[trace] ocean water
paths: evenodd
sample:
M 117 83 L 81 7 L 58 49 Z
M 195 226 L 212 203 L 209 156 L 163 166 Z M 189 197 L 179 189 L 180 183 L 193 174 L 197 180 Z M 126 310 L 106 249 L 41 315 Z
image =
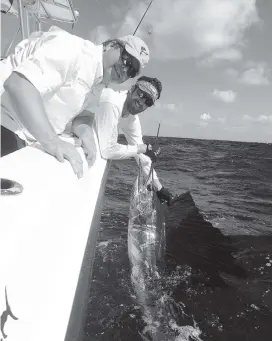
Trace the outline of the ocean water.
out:
M 102 213 L 100 234 L 96 249 L 96 255 L 85 326 L 85 341 L 105 340 L 144 340 L 187 341 L 197 340 L 232 341 L 240 340 L 261 341 L 272 340 L 272 145 L 255 143 L 168 138 L 160 138 L 162 153 L 156 165 L 156 170 L 163 185 L 171 190 L 174 195 L 184 194 L 183 199 L 173 207 L 166 210 L 167 249 L 166 264 L 156 285 L 158 300 L 153 309 L 152 319 L 144 315 L 131 282 L 127 248 L 127 236 L 129 201 L 133 184 L 137 174 L 137 166 L 135 160 L 113 161 L 107 183 L 104 208 Z M 145 140 L 152 143 L 153 137 Z

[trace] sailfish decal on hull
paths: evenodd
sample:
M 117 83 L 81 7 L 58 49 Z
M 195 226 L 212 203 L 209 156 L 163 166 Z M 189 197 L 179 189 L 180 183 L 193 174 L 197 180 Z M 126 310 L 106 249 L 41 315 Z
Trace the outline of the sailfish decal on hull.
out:
M 0 319 L 0 326 L 2 335 L 4 339 L 8 337 L 7 336 L 4 331 L 4 328 L 7 321 L 9 315 L 12 319 L 17 320 L 19 319 L 12 313 L 8 300 L 7 289 L 5 286 L 5 294 L 6 310 L 2 312 Z M 0 341 L 4 340 L 1 337 Z

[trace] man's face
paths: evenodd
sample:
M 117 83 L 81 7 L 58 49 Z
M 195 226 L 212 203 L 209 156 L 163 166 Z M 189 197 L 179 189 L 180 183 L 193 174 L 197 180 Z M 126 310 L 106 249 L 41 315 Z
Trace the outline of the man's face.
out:
M 125 49 L 121 49 L 120 57 L 119 57 L 118 61 L 114 64 L 110 70 L 110 81 L 111 83 L 120 84 L 126 81 L 130 78 L 134 78 L 139 72 L 140 65 L 138 60 L 126 52 Z
M 140 89 L 136 84 L 128 94 L 127 103 L 127 109 L 130 114 L 134 115 L 138 114 L 142 112 L 154 104 L 152 97 L 146 92 Z

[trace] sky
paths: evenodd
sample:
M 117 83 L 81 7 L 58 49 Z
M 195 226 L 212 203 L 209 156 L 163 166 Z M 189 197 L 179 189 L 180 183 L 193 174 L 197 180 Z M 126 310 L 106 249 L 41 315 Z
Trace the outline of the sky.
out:
M 161 97 L 154 107 L 150 108 L 140 115 L 144 135 L 156 135 L 158 123 L 161 123 L 160 135 L 190 138 L 260 142 L 272 142 L 272 42 L 271 38 L 272 26 L 272 0 L 154 0 L 136 35 L 145 40 L 150 49 L 150 61 L 144 71 L 145 76 L 156 77 L 161 80 L 163 87 Z M 151 0 L 134 1 L 128 0 L 73 0 L 74 8 L 79 11 L 79 18 L 74 28 L 67 24 L 53 23 L 72 33 L 99 44 L 107 39 L 132 34 Z M 16 30 L 17 18 L 2 15 L 2 50 Z M 128 88 L 132 83 L 128 82 L 120 88 Z M 50 24 L 42 26 L 45 30 L 49 28 Z

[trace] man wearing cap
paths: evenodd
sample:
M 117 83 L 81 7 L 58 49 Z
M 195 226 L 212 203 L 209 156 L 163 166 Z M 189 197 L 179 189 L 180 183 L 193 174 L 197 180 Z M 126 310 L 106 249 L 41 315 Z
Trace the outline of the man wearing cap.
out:
M 76 148 L 70 143 L 63 141 L 59 137 L 64 131 L 67 125 L 91 103 L 98 101 L 103 88 L 111 83 L 120 84 L 140 73 L 149 60 L 149 51 L 147 46 L 140 38 L 133 36 L 128 36 L 118 39 L 109 40 L 100 45 L 96 45 L 89 41 L 76 36 L 56 27 L 52 27 L 48 32 L 36 32 L 16 46 L 14 53 L 0 63 L 1 121 L 1 155 L 5 155 L 25 145 L 25 142 L 38 141 L 48 153 L 54 156 L 62 163 L 66 158 L 70 163 L 78 177 L 82 176 L 82 160 Z
M 101 156 L 106 159 L 112 159 L 117 160 L 135 157 L 138 164 L 140 160 L 144 175 L 148 177 L 151 166 L 151 161 L 156 161 L 159 150 L 158 146 L 147 145 L 143 143 L 140 121 L 138 115 L 149 107 L 151 107 L 160 96 L 162 88 L 161 82 L 156 78 L 143 76 L 137 80 L 136 84 L 128 91 L 115 91 L 110 88 L 105 88 L 102 92 L 99 104 L 93 116 L 90 111 L 86 111 L 74 119 L 72 123 L 72 130 L 75 135 L 81 139 L 83 148 L 87 156 L 87 160 L 93 158 L 95 153 L 94 149 L 95 147 L 93 132 L 91 127 L 94 123 L 98 138 Z M 157 193 L 160 199 L 170 204 L 172 200 L 172 195 L 160 182 L 155 171 L 153 171 L 153 179 L 154 189 Z M 122 130 L 126 138 L 128 145 L 121 144 L 117 143 L 118 133 L 119 128 Z M 92 120 L 95 119 L 95 124 Z

